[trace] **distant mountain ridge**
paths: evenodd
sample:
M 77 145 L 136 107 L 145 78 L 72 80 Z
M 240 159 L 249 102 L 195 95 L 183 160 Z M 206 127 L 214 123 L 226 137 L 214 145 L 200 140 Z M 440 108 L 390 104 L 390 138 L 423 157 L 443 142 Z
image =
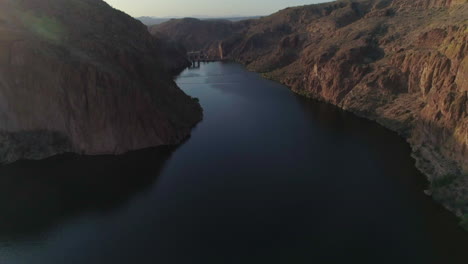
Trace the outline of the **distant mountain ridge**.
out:
M 137 17 L 136 19 L 140 20 L 144 25 L 150 26 L 160 24 L 169 21 L 173 19 L 182 19 L 182 17 L 163 18 L 153 17 L 144 16 L 142 17 Z M 189 18 L 194 18 L 202 20 L 226 20 L 234 22 L 251 19 L 256 19 L 262 17 L 260 16 L 249 16 L 229 17 L 199 17 L 196 16 L 192 17 L 186 17 Z

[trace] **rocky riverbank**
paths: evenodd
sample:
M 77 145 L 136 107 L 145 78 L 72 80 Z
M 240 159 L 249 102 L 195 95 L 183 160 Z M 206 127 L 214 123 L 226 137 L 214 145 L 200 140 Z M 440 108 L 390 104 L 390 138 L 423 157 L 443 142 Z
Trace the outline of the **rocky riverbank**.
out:
M 412 148 L 417 167 L 428 176 L 431 183 L 428 193 L 450 210 L 462 217 L 468 213 L 468 59 L 468 4 L 467 0 L 445 1 L 420 0 L 414 1 L 404 0 L 354 1 L 339 1 L 322 4 L 288 8 L 265 18 L 234 23 L 223 22 L 222 26 L 209 25 L 212 31 L 199 30 L 200 25 L 191 20 L 176 20 L 152 27 L 151 31 L 160 34 L 172 32 L 173 40 L 182 43 L 192 50 L 201 49 L 208 53 L 240 62 L 250 69 L 261 73 L 290 87 L 294 92 L 330 103 L 375 121 L 397 132 L 407 139 Z M 229 37 L 224 37 L 226 28 L 230 30 Z

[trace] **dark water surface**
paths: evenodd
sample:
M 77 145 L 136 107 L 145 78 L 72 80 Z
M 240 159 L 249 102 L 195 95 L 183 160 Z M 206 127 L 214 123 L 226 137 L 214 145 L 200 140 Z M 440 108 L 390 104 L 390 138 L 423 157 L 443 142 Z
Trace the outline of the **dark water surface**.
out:
M 235 64 L 213 63 L 185 71 L 177 81 L 188 94 L 199 98 L 205 112 L 205 119 L 194 129 L 192 137 L 177 149 L 157 149 L 140 151 L 117 157 L 82 157 L 66 155 L 39 162 L 24 161 L 0 168 L 0 264 L 180 264 L 185 264 L 342 263 L 432 263 L 437 264 L 468 263 L 468 233 L 458 227 L 456 218 L 424 195 L 425 179 L 415 168 L 408 145 L 395 134 L 369 121 L 361 119 L 330 106 L 298 97 L 281 85 L 265 80 Z

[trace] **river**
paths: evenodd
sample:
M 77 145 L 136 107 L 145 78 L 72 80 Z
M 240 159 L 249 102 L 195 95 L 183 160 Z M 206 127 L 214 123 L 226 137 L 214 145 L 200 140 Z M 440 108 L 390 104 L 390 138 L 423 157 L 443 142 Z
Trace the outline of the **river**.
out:
M 247 71 L 239 64 L 216 62 L 185 70 L 176 81 L 186 93 L 199 99 L 204 111 L 204 120 L 194 128 L 192 136 L 179 147 L 142 150 L 121 156 L 84 157 L 75 155 L 64 155 L 41 161 L 23 161 L 0 167 L 0 264 L 227 264 L 378 263 L 445 264 L 468 263 L 468 234 L 459 227 L 456 218 L 423 193 L 428 184 L 424 176 L 416 170 L 408 144 L 396 134 L 374 123 L 328 105 L 297 96 L 283 86 Z

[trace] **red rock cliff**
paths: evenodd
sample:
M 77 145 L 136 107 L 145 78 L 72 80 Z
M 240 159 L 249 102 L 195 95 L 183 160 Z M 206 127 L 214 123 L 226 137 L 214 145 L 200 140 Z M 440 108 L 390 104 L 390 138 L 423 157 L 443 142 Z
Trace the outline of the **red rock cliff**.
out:
M 89 154 L 118 153 L 141 148 L 178 143 L 188 135 L 192 126 L 201 119 L 201 109 L 197 102 L 183 93 L 172 80 L 172 74 L 185 66 L 186 61 L 181 53 L 150 35 L 144 25 L 123 13 L 112 8 L 100 0 L 1 0 L 0 8 L 0 161 L 11 161 L 24 158 L 41 158 L 67 151 Z M 169 53 L 174 59 L 168 58 Z
M 360 115 L 374 120 L 398 132 L 408 140 L 413 148 L 418 167 L 431 179 L 433 196 L 459 215 L 468 214 L 468 114 L 468 10 L 468 2 L 464 0 L 363 0 L 359 1 L 339 1 L 323 4 L 289 8 L 262 19 L 245 22 L 243 26 L 232 32 L 230 37 L 217 40 L 210 48 L 211 52 L 222 50 L 223 56 L 242 63 L 249 68 L 287 85 L 295 92 L 331 103 Z

